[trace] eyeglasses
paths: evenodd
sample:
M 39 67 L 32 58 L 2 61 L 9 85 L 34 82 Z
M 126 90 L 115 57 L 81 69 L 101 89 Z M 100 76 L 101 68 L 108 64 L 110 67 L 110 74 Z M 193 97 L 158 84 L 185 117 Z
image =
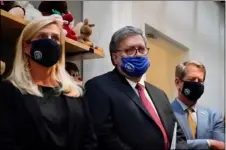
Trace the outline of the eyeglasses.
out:
M 147 55 L 149 51 L 149 48 L 140 46 L 137 47 L 136 45 L 135 47 L 131 47 L 123 50 L 119 50 L 124 52 L 129 56 L 135 56 L 137 53 L 138 52 L 143 55 Z

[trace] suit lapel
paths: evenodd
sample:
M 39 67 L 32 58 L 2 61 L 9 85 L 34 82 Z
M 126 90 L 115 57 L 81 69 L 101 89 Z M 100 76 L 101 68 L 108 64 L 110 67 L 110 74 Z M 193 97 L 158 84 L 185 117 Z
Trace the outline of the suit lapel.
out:
M 168 137 L 170 137 L 173 133 L 170 132 L 173 131 L 174 120 L 168 118 L 168 115 L 164 115 L 166 114 L 169 114 L 170 116 L 171 111 L 173 113 L 170 108 L 169 105 L 164 105 L 166 104 L 165 100 L 163 96 L 158 94 L 159 93 L 155 91 L 155 89 L 150 86 L 147 86 L 150 84 L 146 84 L 146 88 L 149 94 L 150 98 L 151 98 L 156 109 L 164 127 L 166 131 Z M 129 98 L 130 99 L 145 113 L 148 117 L 149 118 L 157 125 L 146 109 L 144 105 L 142 103 L 140 99 L 134 90 L 129 84 L 123 76 L 116 72 L 118 71 L 114 70 L 113 72 L 112 70 L 112 77 L 115 87 L 123 91 Z M 169 140 L 171 140 L 170 138 Z M 151 91 L 153 92 L 150 92 Z
M 42 116 L 41 111 L 38 105 L 37 100 L 38 102 L 38 97 L 26 94 L 27 95 L 23 95 L 25 106 L 31 115 L 31 116 L 33 119 L 38 130 L 41 135 L 41 137 L 42 137 L 44 141 L 46 137 L 45 127 Z
M 205 132 L 208 132 L 204 130 L 206 129 L 206 125 L 208 125 L 208 121 L 207 123 L 206 118 L 209 118 L 205 116 L 207 115 L 207 112 L 206 111 L 201 109 L 202 108 L 197 107 L 197 138 L 201 137 L 199 138 L 201 138 Z
M 147 117 L 151 117 L 146 109 L 143 104 L 142 104 L 140 99 L 134 90 L 129 84 L 123 76 L 116 72 L 118 71 L 115 70 L 113 71 L 112 72 L 112 80 L 115 86 L 122 91 L 127 95 L 125 96 L 128 96 L 130 100 L 131 100 L 147 115 L 149 116 Z
M 167 104 L 166 99 L 162 94 L 163 93 L 159 94 L 159 92 L 149 84 L 145 83 L 146 88 L 149 95 L 155 107 L 156 111 L 157 111 L 163 125 L 167 133 L 168 137 L 170 137 L 170 135 L 174 134 L 170 132 L 173 131 L 174 120 L 168 118 L 171 114 L 170 115 L 171 111 L 173 113 L 170 109 L 169 105 L 165 105 Z
M 181 125 L 181 126 L 185 132 L 187 139 L 193 139 L 192 137 L 191 130 L 189 126 L 188 120 L 187 118 L 187 114 L 183 109 L 176 99 L 175 99 L 173 103 L 172 102 L 172 107 L 178 120 Z

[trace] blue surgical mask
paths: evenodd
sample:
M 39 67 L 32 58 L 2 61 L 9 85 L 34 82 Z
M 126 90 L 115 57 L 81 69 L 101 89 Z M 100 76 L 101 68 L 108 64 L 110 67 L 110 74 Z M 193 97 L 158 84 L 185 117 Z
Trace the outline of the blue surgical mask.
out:
M 121 68 L 123 72 L 124 72 L 128 75 L 132 77 L 140 77 L 146 72 L 150 65 L 150 63 L 147 56 L 142 56 L 144 57 L 123 57 L 122 60 Z

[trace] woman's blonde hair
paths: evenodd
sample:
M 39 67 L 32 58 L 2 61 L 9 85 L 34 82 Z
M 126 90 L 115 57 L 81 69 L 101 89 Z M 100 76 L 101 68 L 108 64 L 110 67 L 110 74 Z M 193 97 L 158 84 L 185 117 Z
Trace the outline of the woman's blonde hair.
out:
M 63 92 L 66 95 L 77 97 L 81 96 L 83 94 L 83 90 L 82 89 L 76 81 L 66 72 L 65 67 L 65 36 L 63 32 L 62 25 L 62 20 L 58 20 L 60 19 L 53 15 L 51 16 L 43 16 L 33 20 L 24 28 L 18 40 L 16 48 L 16 51 L 14 63 L 11 74 L 8 78 L 8 80 L 10 80 L 14 86 L 18 88 L 23 94 L 28 93 L 32 95 L 34 95 L 42 97 L 43 93 L 39 90 L 38 86 L 33 80 L 30 73 L 29 62 L 28 63 L 29 58 L 25 54 L 23 47 L 23 43 L 32 40 L 38 31 L 44 27 L 51 24 L 55 24 L 59 27 L 61 31 L 60 38 L 60 42 L 62 49 L 62 54 L 58 62 L 53 67 L 54 71 L 52 71 L 52 73 L 51 77 L 57 81 L 61 83 L 62 86 L 59 88 L 59 92 Z

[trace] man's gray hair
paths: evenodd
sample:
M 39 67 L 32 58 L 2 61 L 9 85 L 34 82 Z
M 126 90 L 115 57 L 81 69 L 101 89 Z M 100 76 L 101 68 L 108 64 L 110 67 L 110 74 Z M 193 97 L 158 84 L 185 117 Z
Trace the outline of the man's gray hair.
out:
M 126 37 L 134 35 L 141 35 L 144 40 L 145 44 L 145 46 L 147 46 L 147 42 L 146 38 L 143 34 L 142 30 L 138 28 L 131 26 L 125 26 L 114 33 L 111 39 L 109 48 L 110 52 L 111 54 L 111 52 L 115 52 L 119 50 L 119 46 L 120 42 L 126 38 Z

